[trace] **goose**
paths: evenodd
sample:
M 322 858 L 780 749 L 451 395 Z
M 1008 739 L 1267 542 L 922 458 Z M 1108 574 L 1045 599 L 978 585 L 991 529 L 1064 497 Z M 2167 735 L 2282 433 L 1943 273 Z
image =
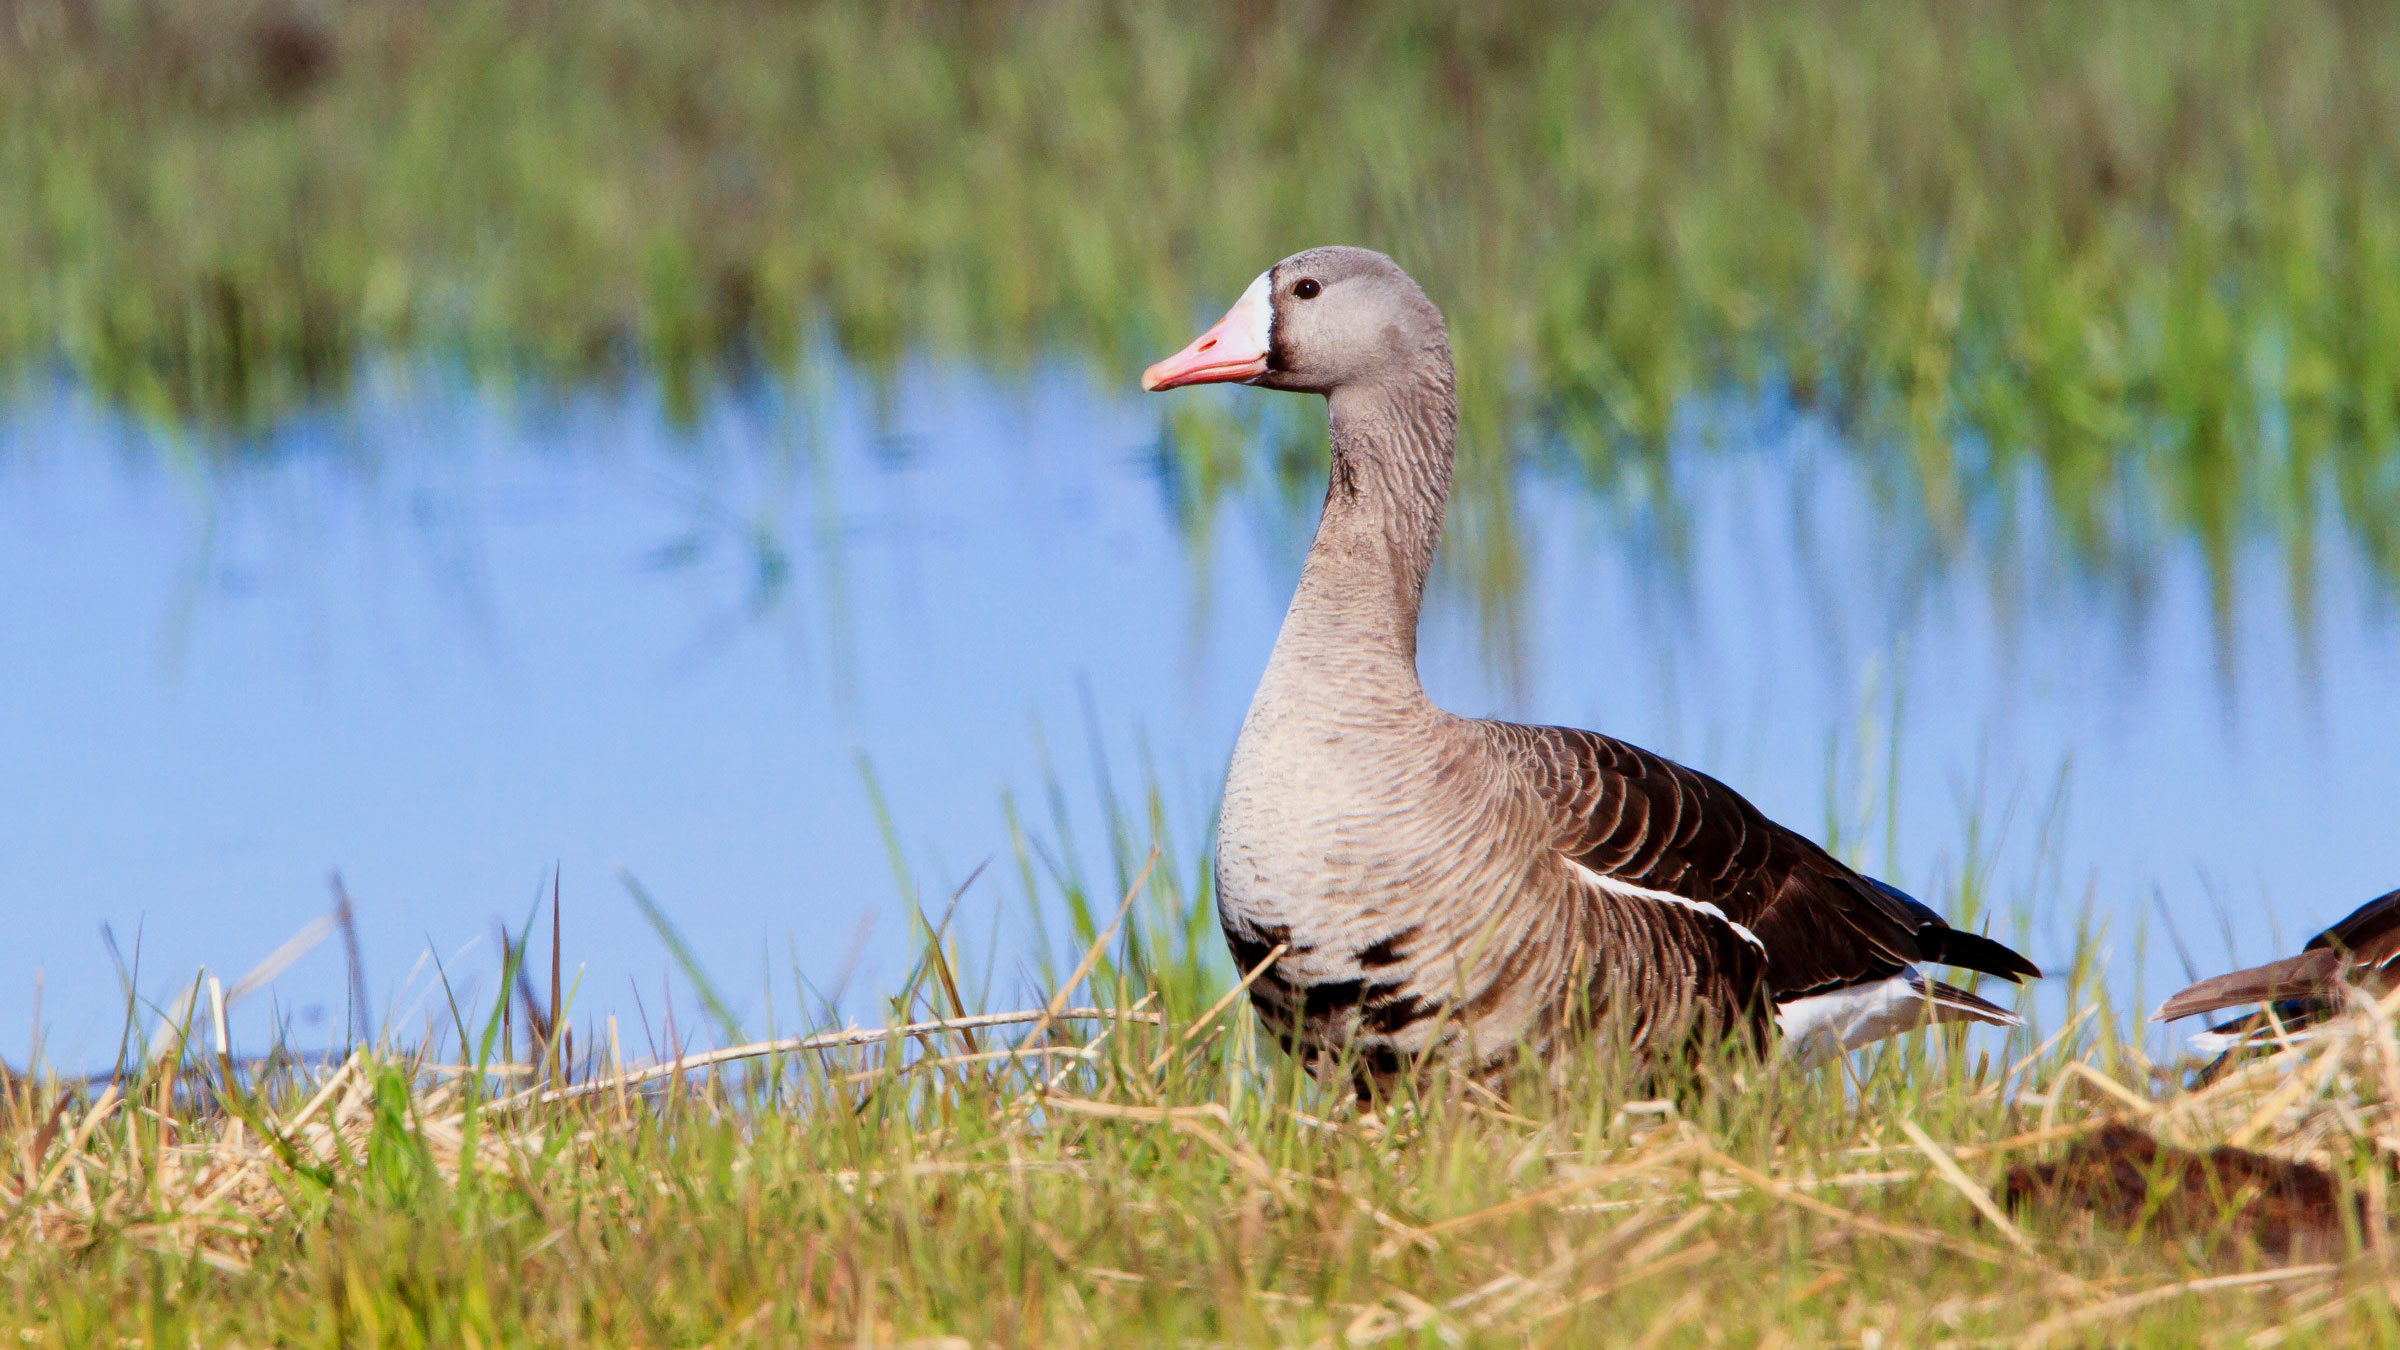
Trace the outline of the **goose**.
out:
M 2346 986 L 2355 986 L 2379 997 L 2400 987 L 2400 889 L 2376 897 L 2308 941 L 2299 955 L 2196 982 L 2168 998 L 2153 1015 L 2153 1021 L 2166 1022 L 2249 1004 L 2261 1005 L 2260 1010 L 2193 1036 L 2189 1043 L 2204 1053 L 2228 1053 L 2254 1041 L 2273 1041 L 2278 1023 L 2285 1035 L 2301 1032 L 2336 1015 L 2344 1006 Z
M 1922 972 L 1931 963 L 2018 981 L 2041 972 L 2005 944 L 1957 929 L 1900 890 L 1855 871 L 1714 779 L 1604 734 L 1451 715 L 1428 700 L 1416 670 L 1418 617 L 1451 489 L 1457 406 L 1444 318 L 1417 284 L 1382 253 L 1328 246 L 1293 254 L 1254 279 L 1223 319 L 1142 376 L 1145 391 L 1227 382 L 1324 396 L 1330 420 L 1330 466 L 1321 517 L 1292 601 L 1231 754 L 1213 860 L 1221 927 L 1265 1026 L 1313 1071 L 1353 1073 L 1363 1093 L 1439 1056 L 1495 1077 L 1512 1059 L 1608 1027 L 1643 1061 L 1714 1038 L 1782 1050 L 1809 1064 L 1934 1021 L 2021 1025 L 2016 1014 Z

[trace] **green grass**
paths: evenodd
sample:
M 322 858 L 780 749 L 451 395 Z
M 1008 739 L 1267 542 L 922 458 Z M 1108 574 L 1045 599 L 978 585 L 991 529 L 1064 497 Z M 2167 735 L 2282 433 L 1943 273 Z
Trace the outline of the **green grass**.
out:
M 2390 1166 L 2375 1141 L 2400 1123 L 2388 1012 L 2196 1093 L 2126 1040 L 2086 948 L 2070 966 L 2066 1027 L 2019 1032 L 2003 1050 L 1923 1036 L 1810 1076 L 1728 1056 L 1638 1081 L 1587 1049 L 1526 1069 L 1504 1096 L 1435 1077 L 1371 1107 L 1306 1079 L 1258 1033 L 1206 953 L 1121 926 L 1130 913 L 1181 906 L 1170 878 L 1148 866 L 1047 1006 L 1063 1016 L 960 1029 L 954 953 L 931 944 L 893 1011 L 914 1029 L 766 1045 L 696 1068 L 693 1048 L 641 1070 L 638 1032 L 586 1017 L 554 1061 L 531 989 L 512 1028 L 490 1005 L 415 1050 L 359 1048 L 330 1072 L 234 1062 L 218 1055 L 203 997 L 184 1046 L 102 1088 L 18 1078 L 0 1095 L 0 1327 L 28 1345 L 1541 1344 L 2250 1344 L 2287 1321 L 2302 1339 L 2400 1337 L 2382 1244 L 2353 1227 L 2332 1249 L 2288 1264 L 2229 1225 L 2199 1234 L 2116 1227 L 2073 1212 L 2018 1211 L 2005 1228 L 1979 1213 L 2009 1165 L 2054 1155 L 2116 1112 L 2186 1145 L 2236 1141 L 2328 1167 L 2379 1215 Z
M 496 379 L 572 380 L 639 366 L 687 413 L 726 367 L 781 370 L 812 344 L 887 375 L 912 351 L 1015 369 L 1063 357 L 1123 384 L 1269 261 L 1308 242 L 1362 241 L 1401 256 L 1448 309 L 1465 371 L 1467 456 L 1455 559 L 1490 595 L 1510 592 L 1519 567 L 1502 466 L 1523 447 L 1553 447 L 1603 487 L 1674 491 L 1661 440 L 1691 396 L 1770 381 L 1833 413 L 1882 474 L 1947 536 L 2001 530 L 2030 485 L 2084 556 L 2106 567 L 2164 536 L 2198 542 L 2230 608 L 2233 555 L 2246 537 L 2276 539 L 2304 596 L 2331 511 L 2387 578 L 2400 575 L 2400 62 L 2400 10 L 2323 2 L 1570 5 L 1289 3 L 1220 7 L 1081 0 L 1019 5 L 513 0 L 23 0 L 0 35 L 0 368 L 58 362 L 109 397 L 160 416 L 251 429 L 340 390 L 378 352 L 461 362 Z M 1173 444 L 1201 495 L 1259 471 L 1216 405 L 1185 400 Z

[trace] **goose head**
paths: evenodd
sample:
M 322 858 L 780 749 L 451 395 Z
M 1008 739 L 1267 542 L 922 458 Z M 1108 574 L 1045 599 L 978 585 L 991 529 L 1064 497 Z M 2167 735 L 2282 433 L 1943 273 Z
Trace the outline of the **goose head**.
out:
M 1438 351 L 1446 368 L 1447 346 L 1442 316 L 1415 282 L 1386 256 L 1361 247 L 1312 248 L 1284 259 L 1256 278 L 1222 319 L 1178 353 L 1147 368 L 1142 379 L 1144 389 L 1155 392 L 1201 383 L 1241 382 L 1268 388 L 1330 395 L 1345 387 L 1376 383 L 1415 369 Z

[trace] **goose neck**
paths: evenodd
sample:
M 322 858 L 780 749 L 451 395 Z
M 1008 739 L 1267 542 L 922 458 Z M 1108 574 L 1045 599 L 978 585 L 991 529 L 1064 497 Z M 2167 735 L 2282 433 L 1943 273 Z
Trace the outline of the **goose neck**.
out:
M 1428 377 L 1389 385 L 1339 388 L 1330 397 L 1332 459 L 1324 508 L 1277 655 L 1339 670 L 1366 683 L 1417 691 L 1416 635 L 1423 594 L 1442 527 L 1454 463 L 1455 404 L 1446 361 Z

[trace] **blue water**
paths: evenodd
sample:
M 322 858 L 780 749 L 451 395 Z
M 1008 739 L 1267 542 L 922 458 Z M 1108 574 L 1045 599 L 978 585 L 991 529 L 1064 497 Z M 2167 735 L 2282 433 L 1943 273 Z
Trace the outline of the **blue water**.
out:
M 0 408 L 0 1016 L 25 1018 L 0 1054 L 22 1066 L 34 1038 L 67 1070 L 109 1061 L 126 1007 L 105 924 L 149 1001 L 170 1001 L 202 966 L 230 982 L 327 909 L 330 868 L 355 894 L 373 1010 L 412 1036 L 448 1016 L 428 952 L 466 989 L 490 990 L 494 917 L 521 923 L 557 867 L 579 1018 L 696 1027 L 686 983 L 619 880 L 629 872 L 668 910 L 753 1032 L 796 1019 L 801 980 L 868 1020 L 906 973 L 910 919 L 860 766 L 873 768 L 913 886 L 933 908 L 988 859 L 959 912 L 972 978 L 995 1003 L 1024 996 L 1034 941 L 1001 794 L 1014 792 L 1039 846 L 1109 885 L 1099 767 L 1129 807 L 1154 777 L 1182 872 L 1195 870 L 1218 779 L 1304 550 L 1315 501 L 1252 482 L 1199 505 L 1161 467 L 1162 401 L 1054 371 L 1008 382 L 926 366 L 876 396 L 830 371 L 719 396 L 679 428 L 645 388 L 501 394 L 428 371 L 376 370 L 352 398 L 233 453 L 117 415 L 71 387 L 32 388 Z M 1532 465 L 1516 484 L 1529 567 L 1511 644 L 1456 576 L 1437 585 L 1422 645 L 1427 686 L 1452 709 L 1593 726 L 1684 759 L 1938 904 L 1973 867 L 2037 960 L 2063 960 L 2086 910 L 2109 925 L 2114 977 L 2153 1000 L 2183 977 L 2156 914 L 2162 904 L 2204 968 L 2269 955 L 2400 880 L 2400 637 L 2389 594 L 2338 535 L 2322 543 L 2310 627 L 2294 623 L 2282 551 L 2261 539 L 2239 553 L 2232 624 L 2220 630 L 2196 548 L 2152 540 L 2138 586 L 2081 569 L 2050 534 L 2030 487 L 2009 526 L 1946 545 L 1819 422 L 1762 399 L 1693 412 L 1661 502 Z M 235 1041 L 262 1047 L 279 1019 L 302 1045 L 340 1036 L 345 960 L 327 942 L 235 1012 Z M 1076 837 L 1061 841 L 1043 796 L 1055 777 Z

